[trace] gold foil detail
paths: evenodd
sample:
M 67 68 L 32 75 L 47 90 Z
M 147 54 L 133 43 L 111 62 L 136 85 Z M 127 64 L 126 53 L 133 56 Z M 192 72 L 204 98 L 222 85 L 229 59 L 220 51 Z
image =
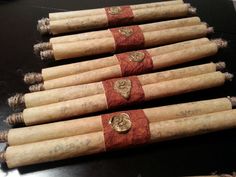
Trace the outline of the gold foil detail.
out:
M 122 11 L 121 7 L 117 6 L 113 6 L 115 7 L 110 7 L 108 11 L 109 14 L 114 15 L 120 14 Z
M 109 121 L 109 123 L 116 132 L 121 133 L 126 133 L 131 129 L 132 123 L 128 114 L 124 113 L 120 113 L 119 115 L 116 115 L 112 117 Z
M 132 88 L 131 81 L 128 79 L 119 79 L 121 80 L 117 80 L 114 84 L 114 87 L 113 87 L 115 91 L 119 93 L 120 95 L 126 99 L 129 99 L 131 92 L 131 86 Z
M 146 55 L 142 52 L 138 51 L 134 52 L 131 52 L 129 55 L 129 57 L 130 61 L 137 62 L 142 62 L 144 60 L 145 56 Z
M 124 28 L 120 28 L 119 31 L 123 36 L 128 37 L 132 35 L 133 33 L 133 29 L 126 27 L 122 27 Z

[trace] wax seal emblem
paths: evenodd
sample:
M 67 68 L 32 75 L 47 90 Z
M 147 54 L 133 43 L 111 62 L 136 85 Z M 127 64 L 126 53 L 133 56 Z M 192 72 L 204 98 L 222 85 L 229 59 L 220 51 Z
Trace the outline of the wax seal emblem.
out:
M 120 95 L 126 99 L 129 99 L 131 92 L 131 86 L 132 88 L 131 81 L 128 79 L 119 79 L 121 80 L 117 80 L 114 84 L 114 87 L 113 87 L 115 91 L 119 93 Z
M 130 130 L 132 125 L 129 115 L 125 113 L 121 113 L 119 114 L 114 116 L 109 120 L 109 124 L 111 125 L 113 129 L 119 133 L 126 133 Z
M 109 14 L 114 15 L 120 14 L 122 11 L 121 7 L 117 6 L 113 6 L 115 7 L 110 7 L 108 11 Z
M 122 27 L 124 28 L 120 28 L 119 31 L 123 36 L 128 37 L 132 35 L 133 33 L 133 29 L 126 27 Z
M 129 57 L 130 61 L 137 62 L 142 62 L 144 60 L 145 54 L 143 52 L 137 51 L 135 52 L 131 52 L 129 55 Z

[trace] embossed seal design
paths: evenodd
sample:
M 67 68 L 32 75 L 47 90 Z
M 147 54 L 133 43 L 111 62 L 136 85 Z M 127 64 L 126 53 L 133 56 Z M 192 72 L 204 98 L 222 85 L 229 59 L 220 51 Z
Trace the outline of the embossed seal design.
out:
M 129 115 L 125 113 L 121 113 L 118 115 L 116 115 L 112 117 L 109 121 L 109 123 L 116 132 L 121 133 L 126 133 L 131 129 L 132 125 Z
M 119 79 L 121 80 L 117 80 L 114 84 L 114 87 L 113 87 L 115 91 L 119 93 L 120 95 L 126 99 L 129 99 L 131 92 L 132 83 L 131 82 L 129 79 Z
M 110 7 L 108 11 L 109 14 L 114 15 L 120 14 L 122 11 L 121 7 L 117 6 L 113 6 L 115 7 Z
M 139 51 L 134 51 L 136 52 L 131 52 L 129 55 L 129 57 L 130 61 L 137 62 L 142 62 L 144 60 L 145 56 L 145 54 L 144 53 Z
M 124 28 L 120 28 L 119 31 L 123 36 L 128 37 L 132 35 L 133 33 L 133 29 L 126 27 L 122 27 Z

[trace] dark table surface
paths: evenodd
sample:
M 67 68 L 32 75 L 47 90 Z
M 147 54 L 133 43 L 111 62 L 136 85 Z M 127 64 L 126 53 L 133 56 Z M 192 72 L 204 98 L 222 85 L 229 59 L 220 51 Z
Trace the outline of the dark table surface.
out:
M 234 129 L 188 138 L 155 144 L 143 147 L 77 158 L 31 166 L 10 170 L 3 164 L 0 172 L 0 176 L 35 176 L 39 177 L 56 176 L 84 176 L 122 177 L 173 176 L 196 175 L 205 175 L 213 172 L 226 173 L 230 173 L 236 170 L 236 130 Z M 66 63 L 65 62 L 44 63 L 32 53 L 32 47 L 34 43 L 47 39 L 47 37 L 42 38 L 36 30 L 36 24 L 37 20 L 48 15 L 49 12 L 74 10 L 126 4 L 131 4 L 149 2 L 153 0 L 88 0 L 84 1 L 68 0 L 53 0 L 49 1 L 43 0 L 10 0 L 6 1 L 0 0 L 0 58 L 0 129 L 6 129 L 11 128 L 2 121 L 13 112 L 7 105 L 7 98 L 19 92 L 27 92 L 27 87 L 22 80 L 22 75 L 27 72 L 34 71 L 40 71 L 42 67 L 47 67 Z M 220 51 L 218 55 L 195 62 L 190 63 L 180 66 L 185 66 L 197 64 L 202 64 L 211 61 L 225 61 L 227 65 L 227 71 L 236 74 L 236 16 L 232 1 L 228 0 L 185 0 L 198 8 L 198 14 L 204 22 L 205 21 L 215 28 L 215 33 L 210 38 L 223 38 L 229 41 L 229 48 Z M 143 108 L 152 106 L 156 106 L 216 98 L 231 95 L 235 95 L 236 85 L 236 79 L 222 87 L 173 97 L 150 102 L 141 105 Z M 5 144 L 0 144 L 1 151 L 5 148 Z M 77 60 L 72 59 L 66 62 L 73 62 Z M 137 109 L 140 105 L 132 107 Z

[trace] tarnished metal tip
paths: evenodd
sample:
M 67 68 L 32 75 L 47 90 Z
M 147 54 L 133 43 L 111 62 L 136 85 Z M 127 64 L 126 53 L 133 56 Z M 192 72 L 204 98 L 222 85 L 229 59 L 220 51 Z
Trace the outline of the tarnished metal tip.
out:
M 43 91 L 44 89 L 43 83 L 38 84 L 32 85 L 29 87 L 29 91 L 32 92 Z
M 6 122 L 10 125 L 15 125 L 24 123 L 23 117 L 23 113 L 21 112 L 19 113 L 15 113 L 7 117 Z
M 217 44 L 218 48 L 226 48 L 228 46 L 228 42 L 226 40 L 220 39 L 215 39 L 211 41 L 215 42 Z
M 1 152 L 0 153 L 0 163 L 5 163 L 6 162 L 5 151 Z
M 212 27 L 208 27 L 207 30 L 208 35 L 209 34 L 214 33 L 214 28 Z
M 50 27 L 49 23 L 40 21 L 39 22 L 37 25 L 37 29 L 40 33 L 40 34 L 44 35 L 45 34 L 50 34 Z
M 225 74 L 224 72 L 226 80 L 231 81 L 232 81 L 232 80 L 234 76 L 233 74 L 226 72 Z
M 54 59 L 54 55 L 53 50 L 44 50 L 46 51 L 41 51 L 40 54 L 41 59 L 44 60 L 49 60 Z
M 22 94 L 16 94 L 16 95 L 9 98 L 8 100 L 8 104 L 11 108 L 15 108 L 24 107 L 25 105 L 24 95 Z
M 0 142 L 7 142 L 8 140 L 8 131 L 0 131 Z
M 42 42 L 35 44 L 33 47 L 34 52 L 36 55 L 40 54 L 41 51 L 43 51 L 47 50 L 52 49 L 52 46 L 50 42 Z
M 232 97 L 228 96 L 227 98 L 229 99 L 231 103 L 233 108 L 236 107 L 236 97 Z
M 26 73 L 24 76 L 24 82 L 27 84 L 33 84 L 43 82 L 43 78 L 41 73 L 32 72 L 30 73 Z
M 193 7 L 190 5 L 189 6 L 189 14 L 191 15 L 195 15 L 197 12 L 197 8 Z
M 226 67 L 226 63 L 224 62 L 217 62 L 216 65 L 216 69 L 217 71 L 221 71 L 225 69 Z

